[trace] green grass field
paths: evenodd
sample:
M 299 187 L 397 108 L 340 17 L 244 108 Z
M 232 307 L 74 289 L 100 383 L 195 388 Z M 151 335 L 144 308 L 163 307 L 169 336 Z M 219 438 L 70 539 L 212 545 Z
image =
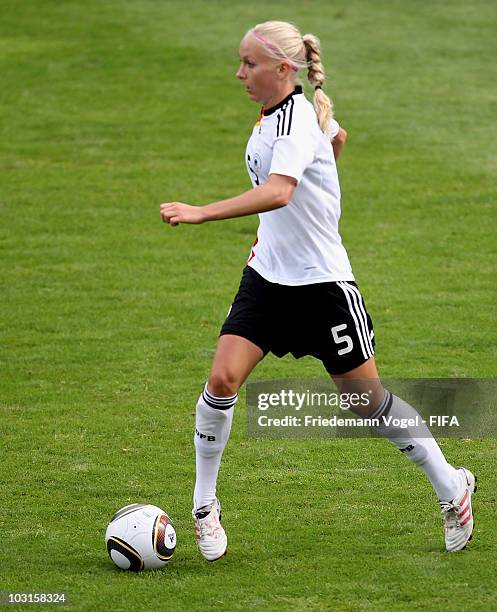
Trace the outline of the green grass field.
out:
M 246 140 L 259 111 L 235 80 L 239 40 L 250 26 L 267 19 L 286 19 L 320 36 L 337 117 L 350 136 L 339 164 L 343 197 L 342 234 L 375 324 L 379 370 L 386 377 L 495 377 L 497 373 L 496 280 L 497 118 L 495 4 L 492 0 L 412 2 L 391 0 L 236 2 L 0 0 L 1 125 L 0 156 L 1 349 L 0 354 L 1 502 L 0 591 L 68 592 L 70 610 L 399 610 L 414 606 L 422 610 L 496 610 L 496 440 L 440 440 L 449 460 L 469 467 L 479 475 L 475 538 L 465 553 L 446 555 L 436 499 L 423 475 L 384 440 L 256 440 L 246 436 L 245 397 L 243 391 L 218 482 L 230 555 L 210 565 L 196 553 L 190 514 L 194 469 L 193 430 L 195 402 L 208 373 L 218 332 L 233 296 L 258 223 L 255 217 L 190 227 L 167 228 L 159 221 L 158 204 L 176 199 L 201 204 L 235 194 L 250 187 L 243 163 Z M 174 561 L 165 570 L 134 575 L 115 570 L 103 546 L 106 523 L 117 508 L 139 500 L 161 505 L 174 519 L 179 541 Z M 325 373 L 316 360 L 268 357 L 252 378 L 321 378 Z

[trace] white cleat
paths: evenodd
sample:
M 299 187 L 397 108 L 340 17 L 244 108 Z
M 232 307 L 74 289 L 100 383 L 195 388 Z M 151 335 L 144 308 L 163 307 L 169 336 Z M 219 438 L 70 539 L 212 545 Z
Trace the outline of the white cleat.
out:
M 462 467 L 457 469 L 461 482 L 461 493 L 451 502 L 440 502 L 441 510 L 444 522 L 446 550 L 452 552 L 463 550 L 471 539 L 474 526 L 474 522 L 471 501 L 472 494 L 476 491 L 476 478 L 470 471 Z
M 217 499 L 212 505 L 192 510 L 192 514 L 195 524 L 196 540 L 201 554 L 209 561 L 214 561 L 226 554 L 227 546 L 227 537 L 225 532 L 220 523 L 221 511 L 221 507 L 220 503 Z

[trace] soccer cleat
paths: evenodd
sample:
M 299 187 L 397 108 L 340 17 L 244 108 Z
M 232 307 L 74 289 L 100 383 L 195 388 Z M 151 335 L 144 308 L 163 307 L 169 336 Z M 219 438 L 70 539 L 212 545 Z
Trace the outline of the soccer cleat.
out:
M 226 554 L 227 546 L 227 537 L 225 532 L 220 523 L 221 513 L 221 506 L 218 499 L 214 503 L 192 511 L 192 515 L 194 520 L 197 544 L 202 555 L 209 561 L 214 561 Z
M 471 539 L 474 526 L 474 522 L 472 510 L 471 499 L 472 494 L 476 491 L 476 477 L 468 470 L 462 467 L 457 469 L 461 482 L 461 493 L 451 502 L 440 502 L 441 510 L 444 522 L 446 550 L 452 552 L 463 550 Z

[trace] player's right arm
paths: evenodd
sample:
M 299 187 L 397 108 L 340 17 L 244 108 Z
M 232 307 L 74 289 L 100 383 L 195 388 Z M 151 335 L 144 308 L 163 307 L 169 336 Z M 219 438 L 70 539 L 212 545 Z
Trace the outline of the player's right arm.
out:
M 267 182 L 237 196 L 221 201 L 202 206 L 194 206 L 180 202 L 161 203 L 160 209 L 161 217 L 164 222 L 174 226 L 181 223 L 198 224 L 208 221 L 227 219 L 270 211 L 287 205 L 290 201 L 294 190 L 297 184 L 297 180 L 290 176 L 286 176 L 274 173 L 270 175 Z

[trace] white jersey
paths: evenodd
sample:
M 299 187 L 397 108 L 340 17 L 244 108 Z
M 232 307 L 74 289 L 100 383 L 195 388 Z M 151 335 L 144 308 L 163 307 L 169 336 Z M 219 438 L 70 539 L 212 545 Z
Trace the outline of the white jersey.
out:
M 246 154 L 247 170 L 254 186 L 266 183 L 270 174 L 278 174 L 292 177 L 298 182 L 288 206 L 259 214 L 260 223 L 254 245 L 247 263 L 269 282 L 285 285 L 303 285 L 333 281 L 352 281 L 354 278 L 347 254 L 339 235 L 340 201 L 340 186 L 332 146 L 328 137 L 321 131 L 313 105 L 305 97 L 299 85 L 292 93 L 275 107 L 262 112 L 247 145 Z M 339 125 L 334 121 L 332 125 L 332 136 L 338 132 Z

